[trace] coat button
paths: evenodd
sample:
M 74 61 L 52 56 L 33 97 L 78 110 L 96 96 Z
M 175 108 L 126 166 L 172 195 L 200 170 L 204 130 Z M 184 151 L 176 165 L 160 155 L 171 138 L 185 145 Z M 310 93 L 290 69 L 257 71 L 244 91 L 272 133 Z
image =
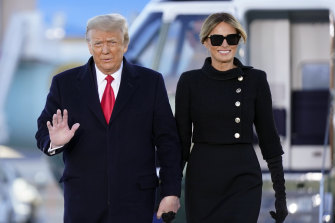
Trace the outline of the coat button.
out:
M 240 138 L 240 134 L 239 133 L 235 133 L 234 136 L 236 139 Z
M 240 101 L 236 101 L 235 104 L 236 107 L 239 107 L 241 105 Z
M 241 88 L 237 88 L 236 91 L 236 93 L 240 93 L 241 92 Z
M 243 76 L 239 76 L 238 79 L 238 81 L 243 81 Z
M 235 120 L 236 123 L 240 123 L 240 121 L 241 121 L 239 117 L 236 117 Z

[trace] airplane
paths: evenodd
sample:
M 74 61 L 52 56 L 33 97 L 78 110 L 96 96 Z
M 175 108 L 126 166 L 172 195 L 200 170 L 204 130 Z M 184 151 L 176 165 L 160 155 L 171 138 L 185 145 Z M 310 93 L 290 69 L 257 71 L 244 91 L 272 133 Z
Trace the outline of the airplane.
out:
M 266 71 L 272 94 L 273 104 L 273 109 L 277 130 L 280 136 L 284 151 L 283 162 L 287 181 L 288 193 L 288 206 L 290 214 L 285 222 L 333 222 L 333 192 L 332 177 L 334 145 L 333 116 L 331 112 L 333 108 L 335 44 L 334 31 L 335 2 L 328 0 L 310 0 L 306 1 L 294 0 L 256 0 L 252 1 L 244 0 L 216 1 L 171 1 L 152 1 L 146 6 L 133 23 L 130 30 L 131 40 L 126 57 L 136 63 L 155 69 L 163 74 L 173 110 L 176 84 L 181 73 L 186 70 L 201 68 L 205 58 L 209 56 L 205 47 L 201 45 L 198 34 L 203 21 L 209 14 L 220 11 L 231 13 L 240 21 L 247 31 L 248 39 L 246 44 L 240 44 L 237 56 L 243 63 Z M 270 218 L 265 210 L 269 210 L 271 202 L 267 202 L 272 195 L 264 191 L 261 214 L 258 222 L 271 222 Z M 259 148 L 256 144 L 256 151 L 264 174 L 263 179 L 269 180 L 266 163 L 262 158 Z M 310 186 L 315 182 L 319 182 L 319 187 Z

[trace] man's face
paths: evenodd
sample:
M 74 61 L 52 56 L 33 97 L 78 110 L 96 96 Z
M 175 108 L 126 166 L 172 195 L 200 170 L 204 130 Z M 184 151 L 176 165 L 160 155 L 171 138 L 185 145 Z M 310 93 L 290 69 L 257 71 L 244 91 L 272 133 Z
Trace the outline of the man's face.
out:
M 91 55 L 92 55 L 96 65 L 104 74 L 111 74 L 117 71 L 120 67 L 123 57 L 124 53 L 127 51 L 128 45 L 124 44 L 123 33 L 119 30 L 117 30 L 110 32 L 93 29 L 88 32 L 88 47 Z

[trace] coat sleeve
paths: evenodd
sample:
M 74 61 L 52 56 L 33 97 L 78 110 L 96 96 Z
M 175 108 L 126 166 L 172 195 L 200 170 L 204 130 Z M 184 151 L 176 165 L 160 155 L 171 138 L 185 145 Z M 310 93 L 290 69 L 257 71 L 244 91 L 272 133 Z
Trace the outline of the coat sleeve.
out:
M 187 82 L 186 75 L 182 74 L 178 82 L 176 91 L 175 106 L 175 113 L 177 124 L 177 126 L 182 146 L 182 157 L 183 165 L 187 162 L 190 154 L 191 141 L 192 133 L 192 125 L 190 109 L 190 90 Z
M 161 187 L 162 197 L 171 195 L 180 196 L 181 190 L 181 181 L 182 177 L 181 164 L 181 160 L 180 143 L 178 135 L 175 121 L 169 102 L 163 78 L 160 74 L 159 76 L 156 87 L 155 105 L 153 123 L 153 132 L 154 140 L 157 150 L 157 155 L 160 166 L 160 173 Z
M 46 125 L 47 121 L 52 121 L 52 116 L 56 113 L 57 109 L 59 109 L 63 110 L 61 106 L 61 101 L 59 91 L 59 86 L 57 82 L 57 80 L 54 76 L 52 82 L 49 93 L 47 97 L 46 104 L 42 112 L 37 121 L 37 125 L 38 129 L 35 135 L 35 137 L 37 141 L 37 147 L 43 152 L 48 156 L 52 155 L 48 153 L 48 150 L 50 146 L 50 141 L 48 129 Z M 66 146 L 66 145 L 61 148 L 57 150 L 55 154 L 51 154 L 54 155 L 63 151 Z
M 254 122 L 259 141 L 259 145 L 261 149 L 262 155 L 264 159 L 269 159 L 283 154 L 283 152 L 279 137 L 275 125 L 273 115 L 271 94 L 270 90 L 269 85 L 266 79 L 266 75 L 263 71 L 259 77 L 257 89 L 257 96 L 255 106 L 255 118 Z

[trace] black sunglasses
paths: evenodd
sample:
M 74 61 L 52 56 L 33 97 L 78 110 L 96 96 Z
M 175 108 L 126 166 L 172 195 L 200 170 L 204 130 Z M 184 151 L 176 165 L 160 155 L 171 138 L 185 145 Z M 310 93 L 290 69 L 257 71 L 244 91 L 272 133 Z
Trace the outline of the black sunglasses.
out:
M 230 34 L 226 36 L 215 34 L 207 37 L 210 39 L 212 47 L 213 46 L 221 46 L 225 38 L 229 45 L 237 45 L 241 37 L 239 34 Z

